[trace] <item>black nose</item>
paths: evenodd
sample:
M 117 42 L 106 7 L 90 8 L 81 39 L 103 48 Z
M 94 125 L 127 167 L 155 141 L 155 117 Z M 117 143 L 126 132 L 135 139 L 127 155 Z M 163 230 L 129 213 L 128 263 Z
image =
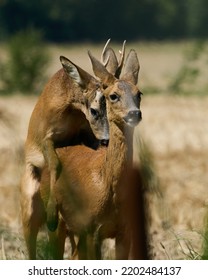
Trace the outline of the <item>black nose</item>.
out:
M 129 119 L 131 119 L 131 120 L 136 122 L 137 121 L 141 120 L 142 118 L 142 114 L 140 110 L 132 110 L 134 111 L 130 111 L 128 114 Z

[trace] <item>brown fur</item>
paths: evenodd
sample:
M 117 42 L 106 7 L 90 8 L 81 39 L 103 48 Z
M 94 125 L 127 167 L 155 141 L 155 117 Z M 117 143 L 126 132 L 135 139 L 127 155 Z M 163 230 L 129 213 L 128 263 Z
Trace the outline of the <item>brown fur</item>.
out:
M 97 146 L 97 141 L 93 133 L 94 132 L 98 139 L 108 139 L 108 125 L 106 117 L 105 104 L 102 95 L 101 83 L 79 67 L 74 64 L 67 59 L 62 57 L 61 59 L 64 69 L 59 70 L 49 81 L 40 96 L 34 109 L 30 119 L 27 138 L 25 145 L 25 171 L 23 175 L 21 186 L 21 197 L 22 218 L 25 238 L 28 248 L 30 245 L 30 224 L 35 223 L 35 214 L 34 203 L 39 187 L 39 183 L 42 170 L 46 163 L 50 171 L 50 194 L 48 206 L 48 225 L 52 230 L 56 228 L 57 216 L 56 202 L 54 195 L 54 186 L 61 170 L 61 166 L 55 150 L 56 147 L 81 143 L 83 143 L 92 147 Z M 98 112 L 98 116 L 91 115 L 91 109 Z
M 125 235 L 126 240 L 130 240 L 130 249 L 128 257 L 129 259 L 138 260 L 145 260 L 149 259 L 148 244 L 147 221 L 146 213 L 147 209 L 147 206 L 141 171 L 139 167 L 127 167 L 125 170 L 125 176 L 122 177 L 122 181 L 119 187 L 119 191 L 121 210 L 120 210 L 123 227 L 125 230 Z
M 100 240 L 107 237 L 116 237 L 116 259 L 128 258 L 130 248 L 130 239 L 126 238 L 123 226 L 123 221 L 120 216 L 120 205 L 119 184 L 121 183 L 126 167 L 132 164 L 133 127 L 139 122 L 141 116 L 139 111 L 140 101 L 140 93 L 138 88 L 133 83 L 123 80 L 117 80 L 109 73 L 105 72 L 105 84 L 108 86 L 104 93 L 106 99 L 107 109 L 107 113 L 110 129 L 110 138 L 108 147 L 105 147 L 95 150 L 85 146 L 74 146 L 57 149 L 57 152 L 62 164 L 62 171 L 59 178 L 56 183 L 55 194 L 58 203 L 58 207 L 62 217 L 68 229 L 79 236 L 78 251 L 79 259 L 86 258 L 92 258 L 96 256 L 94 251 L 89 253 L 87 245 L 87 239 L 94 236 L 97 231 Z M 45 168 L 41 178 L 41 185 L 39 194 L 39 199 L 47 204 L 48 193 L 49 189 L 48 171 Z M 38 229 L 44 220 L 37 219 L 36 228 L 32 229 L 33 241 L 36 240 Z M 97 68 L 97 62 L 92 59 L 93 69 Z M 136 117 L 132 120 L 132 112 L 136 113 Z M 55 244 L 64 243 L 59 241 L 57 237 Z M 99 64 L 99 71 L 105 71 Z M 35 209 L 40 208 L 36 202 Z M 132 70 L 132 76 L 136 72 Z M 101 246 L 99 240 L 97 246 Z M 137 80 L 132 77 L 133 82 Z M 44 218 L 44 208 L 42 215 Z M 136 75 L 139 75 L 137 70 Z

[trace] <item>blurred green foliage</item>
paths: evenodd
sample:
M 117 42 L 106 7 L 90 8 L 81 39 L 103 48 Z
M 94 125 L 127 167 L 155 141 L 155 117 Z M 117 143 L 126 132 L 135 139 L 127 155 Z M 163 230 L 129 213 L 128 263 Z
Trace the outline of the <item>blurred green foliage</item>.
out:
M 42 39 L 42 33 L 31 28 L 19 32 L 12 37 L 7 44 L 7 60 L 3 62 L 0 62 L 1 82 L 1 87 L 0 91 L 4 94 L 10 94 L 14 92 L 19 92 L 23 94 L 29 94 L 35 93 L 39 91 L 46 77 L 45 73 L 49 62 L 49 55 L 44 46 Z
M 168 86 L 168 92 L 175 94 L 192 95 L 197 93 L 197 95 L 202 94 L 207 94 L 207 84 L 203 85 L 203 84 L 198 82 L 198 80 L 203 73 L 203 68 L 206 67 L 208 63 L 207 58 L 207 45 L 205 40 L 197 40 L 191 44 L 193 45 L 184 53 L 183 59 L 183 63 L 178 71 L 175 76 L 171 77 L 171 80 Z
M 56 0 L 52 1 L 48 0 L 37 1 L 33 0 L 4 0 L 0 2 L 0 41 L 22 29 L 31 26 L 39 30 L 43 30 L 48 41 L 58 42 L 73 41 L 82 41 L 87 40 L 98 41 L 105 40 L 111 36 L 115 40 L 123 40 L 124 36 L 126 40 L 157 39 L 203 38 L 207 38 L 208 34 L 207 22 L 208 14 L 208 0 L 113 0 L 115 1 L 107 0 Z

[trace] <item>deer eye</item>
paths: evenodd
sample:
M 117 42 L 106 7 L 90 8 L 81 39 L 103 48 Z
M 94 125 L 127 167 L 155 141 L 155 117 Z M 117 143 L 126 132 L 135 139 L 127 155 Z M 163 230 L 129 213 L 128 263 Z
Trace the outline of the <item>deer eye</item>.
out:
M 144 94 L 140 91 L 139 90 L 138 94 L 141 99 L 141 96 Z
M 109 97 L 112 103 L 113 102 L 117 102 L 119 100 L 119 96 L 115 93 L 114 93 L 109 96 Z
M 90 108 L 90 112 L 94 119 L 98 119 L 99 115 L 99 113 L 96 109 Z
M 138 91 L 138 92 L 135 97 L 136 102 L 137 101 L 141 101 L 141 98 L 142 92 Z

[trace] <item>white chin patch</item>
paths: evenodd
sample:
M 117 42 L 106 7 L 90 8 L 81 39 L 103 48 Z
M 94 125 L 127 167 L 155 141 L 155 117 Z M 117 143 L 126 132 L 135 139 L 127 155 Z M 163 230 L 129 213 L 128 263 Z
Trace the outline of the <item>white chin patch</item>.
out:
M 132 119 L 128 119 L 130 120 L 126 121 L 126 123 L 128 126 L 133 127 L 137 126 L 140 121 L 135 121 Z

